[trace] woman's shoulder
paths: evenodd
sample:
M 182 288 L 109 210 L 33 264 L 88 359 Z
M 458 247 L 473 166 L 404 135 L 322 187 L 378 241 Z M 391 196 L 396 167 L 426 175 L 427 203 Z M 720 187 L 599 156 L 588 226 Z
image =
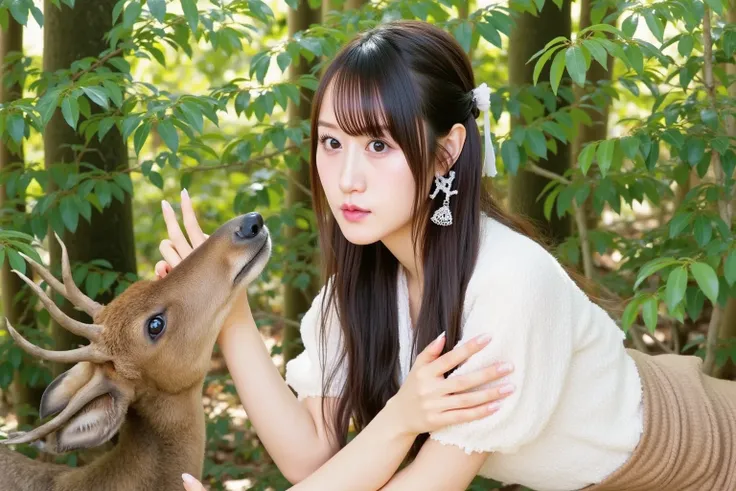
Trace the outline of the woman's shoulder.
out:
M 506 293 L 515 287 L 528 288 L 533 285 L 542 286 L 550 284 L 573 286 L 574 283 L 557 259 L 540 243 L 492 217 L 483 214 L 481 222 L 480 240 L 478 257 L 469 288 L 485 290 L 490 287 L 502 287 Z

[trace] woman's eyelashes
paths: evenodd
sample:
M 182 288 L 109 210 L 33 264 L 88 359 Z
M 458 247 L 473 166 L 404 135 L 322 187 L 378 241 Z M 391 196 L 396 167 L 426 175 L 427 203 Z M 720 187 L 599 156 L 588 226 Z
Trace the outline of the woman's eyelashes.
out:
M 319 137 L 320 145 L 327 151 L 335 151 L 341 149 L 341 142 L 329 134 L 324 134 Z M 366 148 L 369 152 L 381 154 L 382 153 L 387 153 L 392 147 L 385 141 L 376 139 L 369 142 Z

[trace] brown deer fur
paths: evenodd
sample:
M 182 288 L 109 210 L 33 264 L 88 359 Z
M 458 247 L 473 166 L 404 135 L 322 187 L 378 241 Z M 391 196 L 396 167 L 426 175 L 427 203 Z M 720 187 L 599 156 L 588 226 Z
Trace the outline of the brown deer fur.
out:
M 160 281 L 137 281 L 108 305 L 102 306 L 81 297 L 71 278 L 65 247 L 62 242 L 64 284 L 47 279 L 49 273 L 34 262 L 33 267 L 51 285 L 80 307 L 93 314 L 93 324 L 88 329 L 91 339 L 89 352 L 82 352 L 76 365 L 56 379 L 46 390 L 40 408 L 41 417 L 57 415 L 40 427 L 0 443 L 26 443 L 45 439 L 45 445 L 57 452 L 98 446 L 119 433 L 119 439 L 114 448 L 86 466 L 74 468 L 32 460 L 0 444 L 0 491 L 51 491 L 182 490 L 182 472 L 201 477 L 205 445 L 205 423 L 201 393 L 213 346 L 233 300 L 264 268 L 271 251 L 270 237 L 259 216 L 254 236 L 243 235 L 243 227 L 253 227 L 253 213 L 230 220 L 222 226 Z M 27 352 L 46 359 L 71 355 L 40 350 L 23 340 L 8 323 L 8 331 Z M 147 320 L 162 312 L 167 324 L 162 334 L 153 341 L 147 335 Z M 93 351 L 96 362 L 87 361 Z

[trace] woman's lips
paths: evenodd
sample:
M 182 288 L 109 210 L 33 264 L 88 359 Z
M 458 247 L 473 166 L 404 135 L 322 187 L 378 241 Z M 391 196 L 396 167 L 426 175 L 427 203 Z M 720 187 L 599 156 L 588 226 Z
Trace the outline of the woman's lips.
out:
M 358 222 L 362 220 L 367 217 L 371 212 L 356 206 L 344 205 L 341 208 L 343 215 L 345 219 L 351 222 Z

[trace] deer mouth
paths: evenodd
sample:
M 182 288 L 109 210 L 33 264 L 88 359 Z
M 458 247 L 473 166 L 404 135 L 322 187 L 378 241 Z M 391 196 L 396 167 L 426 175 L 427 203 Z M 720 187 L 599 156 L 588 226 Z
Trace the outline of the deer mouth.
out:
M 236 275 L 233 281 L 234 286 L 238 285 L 244 277 L 248 275 L 258 263 L 260 259 L 264 256 L 268 254 L 269 250 L 269 238 L 270 237 L 266 236 L 263 241 L 259 249 L 241 269 Z

